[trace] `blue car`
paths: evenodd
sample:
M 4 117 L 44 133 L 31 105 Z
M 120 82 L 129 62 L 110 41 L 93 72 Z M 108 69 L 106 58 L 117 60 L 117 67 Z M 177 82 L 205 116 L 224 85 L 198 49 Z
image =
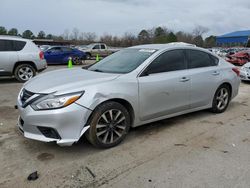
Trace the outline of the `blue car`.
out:
M 86 59 L 86 55 L 84 52 L 74 48 L 62 46 L 55 46 L 48 48 L 44 53 L 44 57 L 46 60 L 48 64 L 67 64 L 70 57 L 72 58 L 73 65 L 74 64 L 81 64 L 83 59 L 84 60 Z

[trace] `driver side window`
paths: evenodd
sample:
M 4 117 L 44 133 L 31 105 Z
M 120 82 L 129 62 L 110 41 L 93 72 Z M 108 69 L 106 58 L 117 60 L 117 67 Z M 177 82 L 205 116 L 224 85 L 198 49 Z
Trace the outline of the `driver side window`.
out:
M 147 74 L 153 74 L 165 72 L 175 71 L 179 70 L 183 70 L 187 68 L 184 50 L 170 50 L 172 51 L 168 51 L 162 54 L 158 57 L 150 64 L 146 70 Z

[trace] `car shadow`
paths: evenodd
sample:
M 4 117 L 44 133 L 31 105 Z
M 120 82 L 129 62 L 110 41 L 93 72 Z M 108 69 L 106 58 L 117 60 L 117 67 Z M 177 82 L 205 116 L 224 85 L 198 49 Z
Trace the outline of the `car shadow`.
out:
M 15 83 L 20 83 L 22 82 L 18 82 L 15 78 L 11 77 L 0 77 L 0 84 L 4 84 Z

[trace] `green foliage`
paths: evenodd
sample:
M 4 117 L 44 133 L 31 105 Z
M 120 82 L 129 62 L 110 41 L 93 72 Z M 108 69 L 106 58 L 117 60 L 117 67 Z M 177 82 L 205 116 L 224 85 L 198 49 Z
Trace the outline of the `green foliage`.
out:
M 150 35 L 148 31 L 144 30 L 143 30 L 137 35 L 139 36 L 137 36 L 140 43 L 145 44 L 150 42 Z
M 37 36 L 38 39 L 45 39 L 46 35 L 44 31 L 40 31 Z
M 193 42 L 196 46 L 203 47 L 203 43 L 204 43 L 203 39 L 201 35 L 194 37 Z
M 0 27 L 0 35 L 6 35 L 7 33 L 7 31 L 5 27 L 1 26 Z
M 15 28 L 13 28 L 8 31 L 8 35 L 17 36 L 18 36 L 18 30 Z
M 204 46 L 208 48 L 210 48 L 216 46 L 216 37 L 212 35 L 210 36 L 205 39 L 205 43 Z
M 169 43 L 172 42 L 177 42 L 177 38 L 175 34 L 172 32 L 170 32 L 167 38 Z
M 48 34 L 46 37 L 46 39 L 53 39 L 53 35 L 52 34 Z
M 22 35 L 23 38 L 32 39 L 34 39 L 35 36 L 33 35 L 32 31 L 28 30 L 25 30 Z

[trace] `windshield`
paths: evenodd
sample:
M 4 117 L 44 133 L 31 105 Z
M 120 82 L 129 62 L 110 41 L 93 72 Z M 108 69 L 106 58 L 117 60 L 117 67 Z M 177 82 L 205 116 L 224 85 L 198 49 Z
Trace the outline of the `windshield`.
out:
M 148 49 L 136 49 L 132 48 L 130 49 L 125 49 L 117 52 L 105 58 L 99 62 L 91 66 L 88 70 L 100 72 L 111 73 L 121 73 L 123 74 L 128 73 L 134 70 L 153 54 L 156 50 Z

